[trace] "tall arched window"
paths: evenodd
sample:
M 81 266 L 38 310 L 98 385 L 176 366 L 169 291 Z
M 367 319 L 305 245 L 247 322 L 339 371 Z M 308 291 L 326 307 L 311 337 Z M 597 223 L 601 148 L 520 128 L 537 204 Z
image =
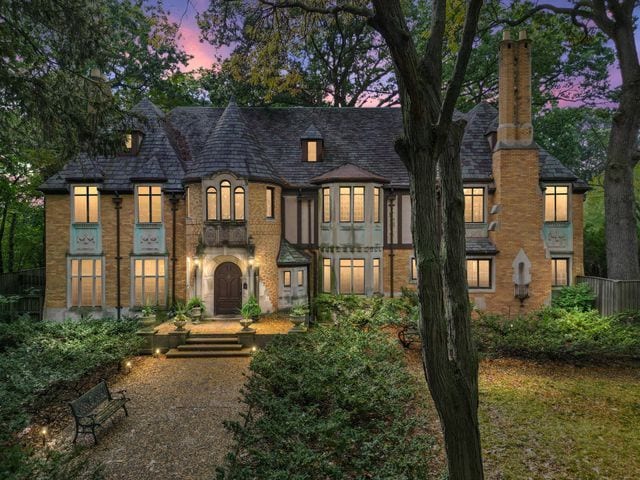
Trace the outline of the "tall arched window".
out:
M 245 193 L 244 188 L 240 187 L 236 187 L 234 191 L 234 202 L 235 220 L 245 220 L 245 211 L 244 207 L 245 203 Z
M 221 200 L 221 220 L 231 220 L 231 186 L 229 182 L 225 180 L 221 182 L 220 186 Z
M 207 216 L 207 220 L 217 220 L 218 216 L 217 207 L 217 190 L 213 187 L 209 187 L 207 190 L 207 204 L 206 208 Z

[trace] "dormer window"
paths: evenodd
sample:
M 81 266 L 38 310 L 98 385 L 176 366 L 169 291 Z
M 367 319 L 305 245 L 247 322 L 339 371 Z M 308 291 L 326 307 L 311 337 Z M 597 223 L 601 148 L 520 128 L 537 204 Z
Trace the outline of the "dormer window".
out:
M 301 137 L 302 157 L 302 161 L 314 163 L 322 161 L 323 149 L 323 137 L 319 130 L 312 124 L 304 133 Z
M 122 152 L 124 155 L 136 155 L 139 151 L 142 140 L 142 133 L 138 131 L 131 132 L 124 133 Z

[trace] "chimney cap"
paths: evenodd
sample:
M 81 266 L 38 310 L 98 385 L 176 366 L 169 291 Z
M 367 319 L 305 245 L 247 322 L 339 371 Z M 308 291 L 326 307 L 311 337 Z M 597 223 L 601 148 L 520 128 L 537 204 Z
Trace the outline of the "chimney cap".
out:
M 520 31 L 519 32 L 519 40 L 526 40 L 527 38 L 527 32 L 526 30 L 522 30 Z
M 504 30 L 503 33 L 503 40 L 511 40 L 511 36 L 509 31 L 508 30 Z

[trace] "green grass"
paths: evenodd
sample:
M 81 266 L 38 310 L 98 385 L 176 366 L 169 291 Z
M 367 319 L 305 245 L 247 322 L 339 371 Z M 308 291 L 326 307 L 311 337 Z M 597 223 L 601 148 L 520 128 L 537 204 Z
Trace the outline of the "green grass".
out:
M 544 478 L 563 479 L 631 479 L 640 477 L 640 374 L 637 369 L 618 367 L 578 367 L 548 362 L 538 364 L 531 362 L 507 359 L 482 362 L 480 372 L 480 421 L 487 478 L 502 479 Z

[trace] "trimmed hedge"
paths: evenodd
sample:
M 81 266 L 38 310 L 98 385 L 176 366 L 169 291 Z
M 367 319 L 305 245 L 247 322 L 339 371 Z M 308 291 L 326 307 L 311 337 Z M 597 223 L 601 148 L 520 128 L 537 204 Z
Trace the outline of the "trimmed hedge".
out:
M 305 335 L 280 337 L 254 356 L 244 393 L 244 401 L 249 407 L 244 422 L 226 423 L 234 436 L 237 448 L 228 457 L 226 467 L 218 469 L 218 479 L 362 479 L 409 479 L 426 478 L 434 439 L 424 433 L 425 421 L 416 410 L 415 402 L 417 385 L 406 369 L 402 354 L 396 343 L 383 333 L 374 330 L 364 331 L 349 325 L 334 327 L 318 326 Z
M 640 312 L 604 317 L 594 310 L 584 312 L 577 309 L 567 310 L 549 307 L 525 316 L 509 319 L 497 315 L 481 314 L 478 320 L 473 322 L 476 341 L 480 351 L 492 355 L 506 355 L 533 358 L 602 360 L 609 359 L 640 359 Z

